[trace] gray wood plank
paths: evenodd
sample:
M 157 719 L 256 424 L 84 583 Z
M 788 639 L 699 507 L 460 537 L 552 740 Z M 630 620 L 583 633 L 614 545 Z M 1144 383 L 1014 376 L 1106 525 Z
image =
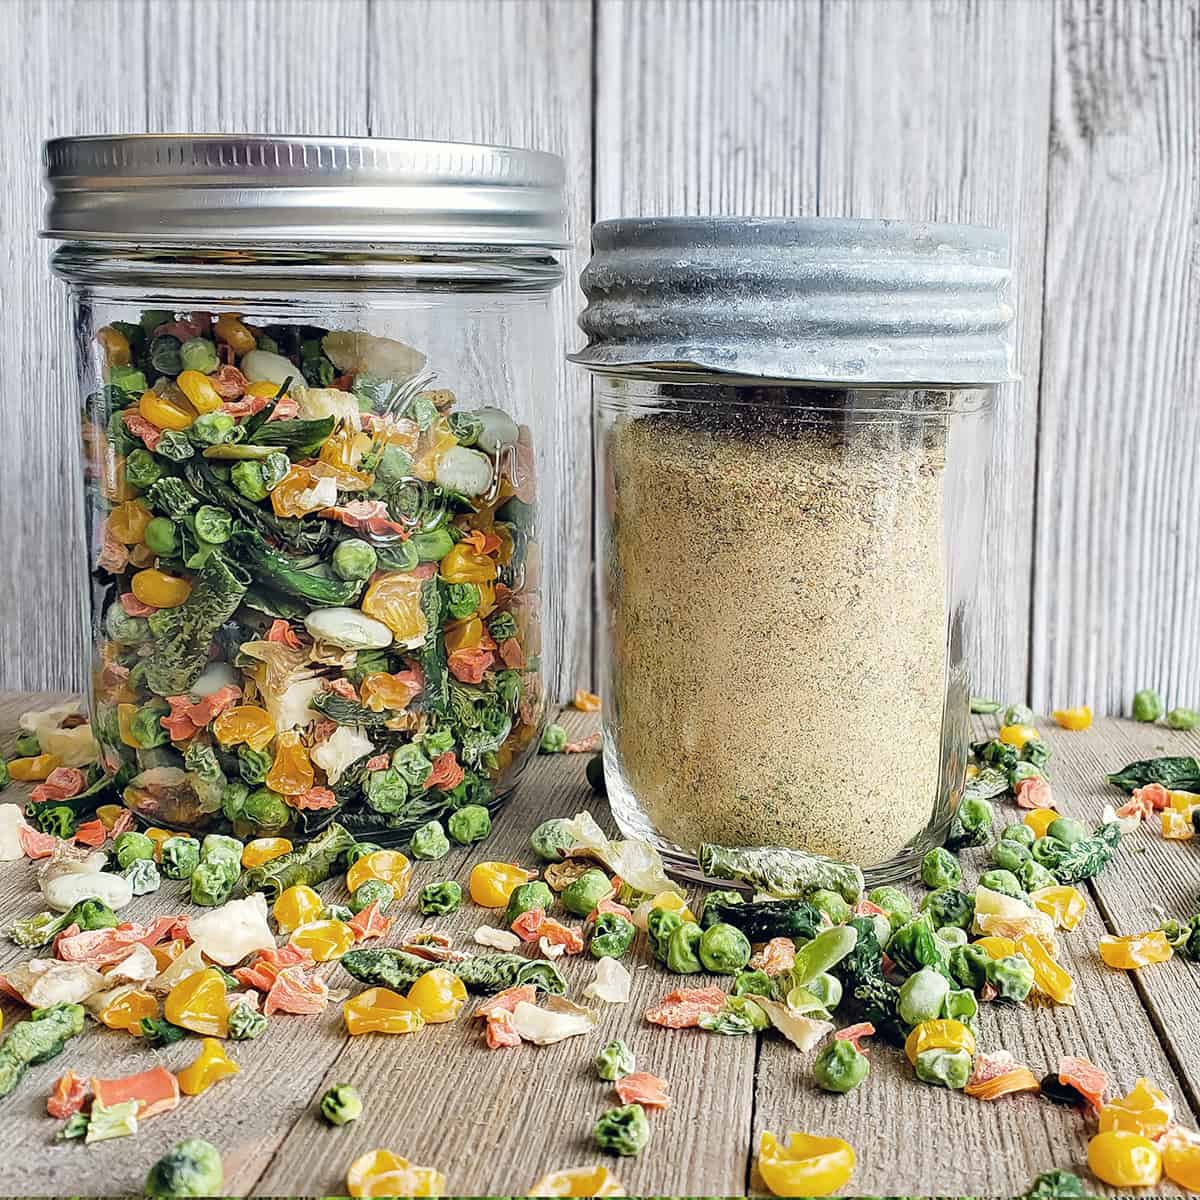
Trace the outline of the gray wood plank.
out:
M 822 1093 L 811 1080 L 811 1058 L 772 1038 L 761 1042 L 754 1126 L 756 1139 L 765 1128 L 779 1135 L 789 1129 L 845 1137 L 858 1152 L 858 1168 L 851 1185 L 855 1195 L 915 1189 L 950 1195 L 1016 1195 L 1025 1191 L 1038 1173 L 1055 1167 L 1078 1171 L 1097 1195 L 1108 1191 L 1086 1172 L 1086 1148 L 1095 1123 L 1029 1094 L 987 1102 L 919 1083 L 902 1054 L 881 1045 L 872 1050 L 872 1073 L 866 1083 L 845 1098 Z M 1103 965 L 1096 950 L 1099 937 L 1109 929 L 1107 902 L 1090 896 L 1086 917 L 1075 930 L 1060 935 L 1063 964 L 1076 980 L 1077 1002 L 1073 1008 L 1036 1002 L 1021 1006 L 985 1005 L 979 1020 L 978 1046 L 983 1053 L 1006 1049 L 1040 1076 L 1056 1067 L 1062 1054 L 1080 1054 L 1110 1072 L 1112 1094 L 1124 1094 L 1141 1074 L 1150 1077 L 1171 1094 L 1182 1121 L 1193 1120 L 1193 1084 L 1175 1074 L 1179 1065 L 1195 1081 L 1200 1051 L 1166 1054 L 1156 1028 L 1164 1003 L 1175 1019 L 1168 1038 L 1193 1043 L 1197 1004 L 1194 969 L 1182 964 L 1182 974 L 1162 975 L 1149 1013 L 1143 1007 L 1142 981 Z M 1049 720 L 1039 723 L 1056 756 L 1051 760 L 1055 790 L 1067 800 L 1063 810 L 1098 818 L 1102 803 L 1074 804 L 1077 798 L 1093 792 L 1094 760 L 1122 756 L 1108 746 L 1117 722 L 1106 722 L 1092 734 L 1058 733 Z M 1150 861 L 1126 846 L 1099 882 L 1102 897 L 1138 897 L 1156 885 L 1143 882 Z M 990 863 L 985 848 L 960 853 L 968 888 Z M 997 828 L 1023 816 L 1012 802 L 1000 801 Z M 936 1136 L 890 1138 L 880 1130 L 936 1130 Z M 1175 854 L 1186 861 L 1191 847 Z
M 350 1040 L 316 1089 L 351 1081 L 362 1093 L 366 1112 L 355 1124 L 334 1132 L 307 1118 L 298 1122 L 253 1190 L 269 1195 L 341 1190 L 347 1165 L 361 1153 L 382 1146 L 443 1172 L 454 1195 L 489 1195 L 527 1190 L 544 1172 L 604 1161 L 633 1195 L 741 1193 L 745 1181 L 755 1058 L 753 1039 L 712 1037 L 697 1030 L 665 1031 L 641 1021 L 642 1011 L 680 984 L 704 985 L 706 976 L 681 981 L 650 965 L 643 938 L 627 961 L 634 973 L 633 996 L 628 1006 L 598 1005 L 601 1020 L 592 1034 L 549 1046 L 487 1051 L 479 1022 L 462 1019 L 409 1036 L 364 1035 Z M 453 877 L 465 882 L 472 866 L 483 859 L 531 863 L 528 836 L 537 821 L 590 809 L 609 833 L 614 831 L 605 803 L 593 794 L 583 778 L 586 754 L 538 759 L 489 840 L 471 851 L 455 851 L 444 863 L 420 864 L 414 889 L 431 879 Z M 600 1155 L 590 1141 L 592 1125 L 615 1102 L 610 1086 L 595 1078 L 591 1058 L 609 1038 L 625 1037 L 637 1057 L 638 1067 L 666 1078 L 673 1103 L 668 1111 L 652 1113 L 652 1147 L 637 1159 L 617 1160 Z M 495 917 L 467 901 L 459 915 L 435 921 L 463 944 L 480 924 L 497 924 Z M 582 1001 L 582 988 L 593 975 L 594 961 L 585 955 L 565 962 L 570 998 Z M 574 733 L 596 728 L 596 719 L 568 711 L 562 722 Z M 695 1116 L 720 1105 L 719 1129 Z M 418 927 L 410 903 L 396 929 Z M 343 972 L 337 981 L 359 989 Z
M 52 1137 L 59 1124 L 46 1116 L 45 1100 L 55 1080 L 69 1067 L 82 1077 L 114 1077 L 148 1069 L 160 1063 L 174 1072 L 189 1064 L 199 1051 L 199 1039 L 187 1038 L 173 1046 L 154 1051 L 128 1035 L 93 1023 L 57 1058 L 32 1069 L 14 1094 L 0 1101 L 0 1121 L 12 1143 L 46 1148 L 43 1152 L 5 1156 L 0 1163 L 0 1194 L 139 1195 L 149 1166 L 172 1145 L 190 1135 L 205 1138 L 221 1149 L 229 1194 L 246 1194 L 289 1129 L 300 1120 L 310 1120 L 309 1103 L 328 1063 L 341 1050 L 343 1034 L 339 1008 L 333 1005 L 317 1018 L 275 1016 L 267 1033 L 256 1041 L 226 1044 L 242 1072 L 197 1098 L 184 1097 L 180 1109 L 144 1123 L 133 1142 L 117 1139 L 85 1147 L 77 1142 L 54 1144 Z M 36 865 L 23 860 L 0 865 L 0 910 L 5 928 L 12 919 L 34 914 L 43 908 L 36 884 Z M 121 916 L 140 922 L 175 912 L 196 913 L 185 884 L 166 879 L 157 893 L 135 899 Z M 27 709 L 44 707 L 66 697 L 0 692 L 0 752 L 9 755 L 17 716 Z M 36 955 L 0 936 L 0 970 Z M 7 1027 L 25 1013 L 23 1006 L 4 997 L 0 1002 Z M 32 788 L 15 782 L 0 795 L 0 802 L 19 802 Z M 291 1192 L 302 1194 L 304 1180 L 297 1178 Z
M 456 1194 L 472 1195 L 520 1191 L 549 1170 L 602 1160 L 590 1143 L 591 1125 L 613 1101 L 609 1086 L 596 1079 L 590 1064 L 595 1051 L 613 1035 L 628 1039 L 642 1067 L 667 1077 L 674 1102 L 670 1111 L 654 1116 L 656 1144 L 677 1147 L 680 1155 L 651 1154 L 613 1167 L 631 1194 L 661 1194 L 680 1186 L 693 1193 L 730 1194 L 742 1191 L 747 1163 L 755 1054 L 752 1039 L 707 1037 L 694 1030 L 666 1033 L 642 1022 L 640 1013 L 679 982 L 649 967 L 644 946 L 637 951 L 633 1001 L 627 1006 L 600 1006 L 600 1023 L 591 1035 L 551 1047 L 490 1052 L 483 1045 L 480 1024 L 467 1018 L 408 1037 L 367 1036 L 347 1040 L 338 1003 L 316 1018 L 277 1016 L 262 1039 L 229 1047 L 243 1071 L 169 1116 L 146 1123 L 135 1143 L 51 1146 L 47 1154 L 0 1163 L 0 1194 L 133 1194 L 153 1159 L 184 1135 L 206 1137 L 222 1150 L 229 1194 L 300 1194 L 342 1191 L 347 1166 L 364 1151 L 383 1145 L 443 1171 Z M 586 755 L 537 758 L 489 841 L 473 849 L 456 849 L 442 862 L 417 864 L 414 882 L 388 941 L 395 945 L 421 924 L 414 898 L 424 882 L 457 877 L 465 887 L 471 866 L 486 859 L 531 863 L 528 835 L 539 820 L 590 808 L 611 831 L 607 808 L 583 780 Z M 41 1144 L 54 1127 L 44 1115 L 44 1099 L 53 1081 L 68 1065 L 79 1074 L 115 1075 L 145 1069 L 159 1061 L 174 1071 L 189 1062 L 199 1047 L 194 1038 L 156 1053 L 113 1031 L 91 1028 L 60 1058 L 34 1069 L 15 1095 L 0 1102 L 0 1117 L 19 1140 Z M 335 1082 L 353 1082 L 367 1106 L 361 1121 L 333 1132 L 315 1116 L 315 1102 Z M 0 908 L 7 918 L 38 911 L 31 864 L 19 861 L 0 870 Z M 177 885 L 167 881 L 157 895 L 136 899 L 126 912 L 133 920 L 190 908 Z M 18 713 L 49 700 L 0 692 L 0 751 L 11 751 L 11 729 Z M 436 921 L 466 947 L 475 928 L 496 916 L 468 902 L 457 916 Z M 720 1138 L 692 1119 L 713 1094 L 726 1097 Z M 565 964 L 576 999 L 595 968 L 589 957 Z M 530 1096 L 553 1098 L 556 1120 L 528 1123 Z M 597 718 L 569 711 L 562 720 L 575 735 L 594 729 Z M 331 987 L 353 993 L 361 987 L 333 964 L 326 968 Z M 5 941 L 0 944 L 0 969 L 31 955 Z M 346 897 L 340 880 L 320 889 L 329 901 Z M 7 1021 L 17 1018 L 21 1006 L 1 1000 Z M 16 783 L 2 798 L 12 801 L 30 789 Z
M 1178 483 L 1189 476 L 1200 431 L 1200 411 L 1193 402 L 1200 379 L 1200 361 L 1194 331 L 1200 318 L 1198 126 L 1194 117 L 1200 100 L 1200 9 L 1194 0 L 1128 5 L 1115 1 L 1062 0 L 1054 6 L 1055 78 L 1049 187 L 1032 653 L 1035 707 L 1090 702 L 1099 712 L 1125 712 L 1135 689 L 1153 682 L 1175 703 L 1195 703 L 1200 689 L 1200 641 L 1187 586 L 1200 568 L 1200 495 Z
M 1029 625 L 1038 407 L 1051 58 L 1052 5 L 1038 2 L 964 3 L 918 0 L 865 4 L 847 0 L 829 0 L 823 5 L 820 105 L 819 213 L 824 216 L 857 216 L 986 224 L 1007 230 L 1011 239 L 1018 367 L 1024 382 L 999 389 L 988 479 L 990 494 L 979 560 L 978 619 L 966 642 L 967 658 L 980 694 L 1024 695 L 1027 685 Z M 1048 563 L 1047 586 L 1053 586 L 1054 566 Z
M 785 0 L 706 0 L 684 3 L 666 0 L 598 0 L 596 84 L 596 218 L 642 215 L 703 214 L 811 215 L 817 211 L 819 103 L 820 4 Z
M 1140 830 L 1125 837 L 1113 867 L 1093 882 L 1092 891 L 1108 931 L 1124 935 L 1157 928 L 1165 917 L 1188 918 L 1200 908 L 1197 892 L 1197 842 L 1162 839 L 1158 814 Z M 1053 785 L 1062 810 L 1091 823 L 1098 821 L 1105 805 L 1119 806 L 1126 798 L 1121 791 L 1105 783 L 1104 777 L 1134 761 L 1164 755 L 1200 755 L 1200 734 L 1178 732 L 1127 720 L 1100 720 L 1089 737 L 1058 730 L 1049 720 L 1039 726 L 1052 750 Z M 1200 1016 L 1200 966 L 1178 956 L 1167 963 L 1148 967 L 1130 974 L 1173 1062 L 1192 1110 L 1200 1113 L 1200 1041 L 1194 1036 Z
M 0 581 L 0 685 L 15 687 L 80 687 L 83 682 L 84 578 L 80 508 L 79 411 L 65 289 L 49 272 L 50 244 L 38 240 L 42 210 L 41 143 L 47 137 L 141 127 L 146 109 L 145 81 L 140 72 L 142 5 L 135 0 L 25 0 L 5 6 L 6 34 L 13 49 L 0 76 L 0 169 L 5 185 L 0 202 L 0 340 L 8 349 L 0 361 L 0 509 L 7 515 L 0 533 L 0 556 L 7 566 Z
M 563 626 L 557 668 L 557 695 L 568 698 L 576 686 L 586 686 L 591 667 L 592 448 L 587 383 L 582 371 L 563 359 L 579 342 L 574 320 L 583 302 L 575 281 L 588 256 L 592 181 L 591 87 L 592 13 L 590 0 L 374 0 L 371 11 L 371 58 L 368 88 L 370 130 L 373 135 L 501 143 L 555 152 L 566 160 L 567 200 L 572 246 L 563 257 L 566 278 L 552 298 L 553 326 L 545 352 L 554 362 L 553 396 L 528 400 L 533 412 L 550 414 L 550 450 L 557 504 L 547 504 L 548 515 L 556 510 L 561 534 L 547 556 Z
M 153 132 L 195 132 L 360 135 L 368 133 L 369 0 L 175 0 L 168 4 L 148 3 L 141 37 L 145 43 L 148 93 L 147 128 Z

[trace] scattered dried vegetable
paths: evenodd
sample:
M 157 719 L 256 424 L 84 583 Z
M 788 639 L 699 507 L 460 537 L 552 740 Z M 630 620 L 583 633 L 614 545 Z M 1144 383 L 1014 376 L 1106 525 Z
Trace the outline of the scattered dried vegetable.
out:
M 1041 827 L 1010 826 L 991 851 L 996 867 L 988 878 L 1006 890 L 978 889 L 974 896 L 956 891 L 957 880 L 938 878 L 919 914 L 897 889 L 876 889 L 867 900 L 852 886 L 855 907 L 851 911 L 844 888 L 786 885 L 807 898 L 747 901 L 737 892 L 712 893 L 701 908 L 698 922 L 678 892 L 665 889 L 646 897 L 621 877 L 613 879 L 593 865 L 597 859 L 613 870 L 605 855 L 622 855 L 636 864 L 642 851 L 596 838 L 586 818 L 547 824 L 538 841 L 556 856 L 551 867 L 567 853 L 594 855 L 565 881 L 564 890 L 576 885 L 568 915 L 587 917 L 581 945 L 612 932 L 648 923 L 652 936 L 663 938 L 669 964 L 671 940 L 683 943 L 682 929 L 697 959 L 704 936 L 717 943 L 734 938 L 739 949 L 721 965 L 735 974 L 732 994 L 721 988 L 679 990 L 654 1015 L 672 1027 L 694 1026 L 718 1033 L 754 1033 L 770 1023 L 799 1046 L 815 1048 L 835 1029 L 829 1015 L 846 1003 L 862 1015 L 877 1013 L 882 1035 L 896 1040 L 910 1018 L 931 1012 L 937 999 L 940 1014 L 919 1025 L 974 1024 L 980 1000 L 1022 995 L 1033 986 L 1054 996 L 1056 960 L 1055 931 L 1077 925 L 1084 903 L 1076 888 L 1055 881 L 1037 889 L 1029 884 L 1043 880 L 1027 869 L 1039 839 L 1046 838 L 1069 851 L 1093 836 L 1050 808 Z M 409 997 L 392 992 L 394 1014 L 406 1014 L 412 1031 L 426 1024 L 422 1006 L 411 1001 L 414 988 L 431 992 L 423 1007 L 452 1020 L 462 1006 L 455 989 L 487 992 L 506 985 L 521 994 L 511 1000 L 501 989 L 496 1010 L 484 1013 L 488 1046 L 518 1046 L 524 1041 L 552 1041 L 592 1028 L 594 1015 L 552 995 L 539 1005 L 537 988 L 515 981 L 519 966 L 529 967 L 533 978 L 555 990 L 555 965 L 520 955 L 475 955 L 443 965 L 420 955 L 428 947 L 413 938 L 401 951 L 387 946 L 384 958 L 368 959 L 366 949 L 349 949 L 347 967 L 390 972 L 403 979 Z M 294 984 L 301 1012 L 325 1006 L 327 985 L 309 977 L 315 957 L 303 943 L 330 927 L 346 923 L 308 884 L 297 883 L 295 895 L 310 897 L 295 913 L 279 910 L 281 934 L 291 917 L 297 920 L 290 945 L 252 945 L 245 956 L 258 952 L 250 967 L 236 967 L 254 978 L 252 997 L 277 991 L 274 1011 L 286 1011 L 288 986 Z M 992 1100 L 1040 1087 L 1032 1071 L 996 1052 L 988 1055 L 929 1037 L 911 1057 L 917 1077 L 927 1082 L 964 1088 L 973 1097 Z M 380 847 L 351 843 L 336 859 L 331 874 L 363 862 L 355 874 L 360 886 L 379 884 L 390 887 L 380 875 L 408 883 L 412 870 L 402 854 L 367 863 Z M 843 1030 L 821 1050 L 813 1074 L 838 1083 L 835 1060 L 853 1063 L 852 1076 L 867 1061 L 857 1040 L 875 1030 L 873 1023 L 860 1022 Z M 233 861 L 251 871 L 287 855 L 285 847 L 271 847 L 260 860 L 234 839 L 206 844 L 198 858 L 217 864 Z M 182 993 L 216 1000 L 218 994 L 196 944 L 206 936 L 205 917 L 195 918 L 202 936 L 191 945 L 194 965 L 159 992 L 167 999 L 188 979 L 205 977 Z M 1064 1096 L 1097 1106 L 1103 1094 L 1103 1079 L 1097 1092 L 1085 1065 L 1061 1068 L 1056 1084 Z M 541 919 L 571 930 L 545 914 L 555 894 L 518 864 L 494 864 L 512 868 L 516 884 L 500 888 L 505 914 L 518 888 L 540 887 Z M 381 1000 L 386 989 L 378 986 L 349 999 L 344 1006 L 349 1029 L 357 1000 L 366 1020 L 359 1032 L 386 1028 L 386 1021 L 375 1025 L 370 1018 L 388 1010 Z M 972 902 L 965 922 L 978 939 L 969 944 L 964 929 L 935 923 L 952 914 L 952 893 Z M 129 1027 L 158 1036 L 184 1035 L 169 1018 L 130 1018 Z M 179 944 L 182 950 L 166 963 L 162 975 L 189 952 L 187 921 L 175 930 L 164 929 L 156 945 Z M 232 918 L 239 911 L 230 905 L 253 905 L 255 928 L 266 924 L 265 897 L 257 893 L 226 905 Z M 1187 943 L 1192 925 L 1177 922 L 1160 932 L 1168 946 Z M 652 1107 L 651 1093 L 638 1092 L 636 1079 L 617 1095 L 622 1102 Z M 104 1136 L 108 1120 L 119 1133 L 124 1117 L 106 1112 L 124 1101 L 100 1105 L 103 1119 L 95 1136 Z M 146 844 L 127 836 L 122 857 L 145 862 Z M 1173 1162 L 1186 1163 L 1191 1149 L 1186 1133 L 1176 1132 Z M 233 1035 L 232 1011 L 265 1021 L 257 1011 L 240 1003 L 226 1006 L 227 1033 Z M 754 970 L 742 958 L 742 943 L 758 945 Z M 381 896 L 360 909 L 378 918 L 386 901 Z M 1060 849 L 1042 847 L 1042 857 L 1058 866 L 1063 857 Z M 602 955 L 596 970 L 616 968 L 629 975 L 616 959 Z M 208 1013 L 200 1002 L 199 1022 L 219 1017 L 219 1003 Z M 513 908 L 516 920 L 538 910 L 519 902 Z M 977 976 L 964 953 L 969 951 L 982 954 Z M 166 839 L 146 836 L 160 859 Z M 295 963 L 279 957 L 297 948 L 306 952 Z M 1042 778 L 1030 776 L 1015 783 L 1026 790 Z M 214 929 L 226 909 L 218 907 L 212 913 Z M 444 985 L 434 971 L 443 971 L 451 982 Z M 606 998 L 589 986 L 589 998 Z M 887 946 L 891 962 L 885 965 L 882 947 Z M 374 920 L 367 919 L 361 932 L 366 935 Z M 308 987 L 316 994 L 310 1002 L 304 999 Z M 1123 1131 L 1102 1125 L 1100 1133 Z M 653 878 L 653 861 L 643 860 Z M 137 948 L 150 955 L 152 949 L 138 943 Z M 1047 1080 L 1040 1089 L 1050 1099 Z M 499 935 L 508 931 L 485 925 Z M 1165 1145 L 1158 1149 L 1166 1162 Z

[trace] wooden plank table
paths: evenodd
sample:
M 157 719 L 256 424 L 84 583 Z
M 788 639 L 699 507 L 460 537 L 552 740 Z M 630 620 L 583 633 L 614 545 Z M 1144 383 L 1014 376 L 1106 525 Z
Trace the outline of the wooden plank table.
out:
M 852 1194 L 1016 1195 L 1049 1167 L 1082 1169 L 1090 1127 L 1076 1113 L 1025 1095 L 990 1104 L 915 1082 L 901 1055 L 881 1045 L 874 1048 L 869 1081 L 847 1097 L 824 1095 L 811 1082 L 810 1059 L 777 1038 L 722 1037 L 694 1030 L 667 1032 L 642 1022 L 643 1009 L 681 982 L 652 965 L 640 943 L 634 961 L 634 994 L 629 1006 L 601 1006 L 595 1034 L 550 1046 L 488 1052 L 477 1023 L 465 1018 L 406 1037 L 345 1037 L 337 1003 L 319 1017 L 276 1016 L 262 1039 L 230 1046 L 242 1072 L 143 1126 L 136 1137 L 95 1144 L 57 1143 L 43 1104 L 53 1081 L 68 1066 L 81 1075 L 111 1076 L 143 1069 L 157 1061 L 177 1070 L 197 1053 L 194 1038 L 160 1051 L 94 1025 L 58 1059 L 33 1069 L 16 1092 L 0 1103 L 6 1145 L 21 1150 L 0 1156 L 0 1195 L 136 1194 L 152 1161 L 187 1135 L 207 1138 L 223 1152 L 227 1194 L 294 1195 L 340 1193 L 348 1163 L 368 1149 L 384 1146 L 442 1170 L 454 1195 L 520 1194 L 547 1170 L 599 1161 L 588 1135 L 612 1094 L 591 1069 L 592 1054 L 609 1037 L 626 1037 L 644 1068 L 668 1079 L 673 1107 L 652 1117 L 653 1142 L 638 1160 L 607 1160 L 631 1195 L 731 1195 L 762 1191 L 750 1149 L 761 1131 L 796 1129 L 845 1136 L 859 1152 Z M 1065 1052 L 1085 1055 L 1108 1069 L 1122 1093 L 1143 1073 L 1172 1093 L 1182 1122 L 1195 1126 L 1200 1108 L 1200 977 L 1195 966 L 1179 959 L 1132 976 L 1104 968 L 1095 951 L 1104 931 L 1129 933 L 1196 911 L 1196 845 L 1166 842 L 1147 827 L 1126 840 L 1111 868 L 1090 888 L 1088 916 L 1063 942 L 1066 963 L 1079 984 L 1075 1008 L 988 1006 L 981 1022 L 981 1049 L 1007 1049 L 1042 1074 Z M 529 861 L 528 834 L 537 821 L 589 808 L 610 828 L 607 806 L 586 786 L 583 755 L 538 758 L 488 842 L 417 867 L 416 879 L 389 942 L 419 924 L 411 899 L 420 885 L 437 878 L 465 879 L 473 863 L 485 859 Z M 1162 753 L 1200 753 L 1200 737 L 1104 719 L 1087 733 L 1070 734 L 1042 721 L 1060 808 L 1091 822 L 1115 795 L 1101 776 L 1135 758 Z M 0 864 L 0 909 L 6 921 L 39 909 L 28 862 Z M 315 1103 L 328 1085 L 353 1082 L 364 1098 L 364 1115 L 349 1127 L 331 1129 L 315 1116 Z M 16 715 L 53 698 L 0 692 L 0 752 L 10 754 Z M 178 885 L 167 881 L 157 894 L 135 900 L 126 913 L 136 919 L 186 908 Z M 462 912 L 440 922 L 464 943 L 489 914 L 468 903 Z M 566 963 L 572 996 L 578 998 L 594 966 L 584 957 Z M 570 711 L 561 718 L 575 736 L 594 729 L 595 720 Z M 0 940 L 0 970 L 31 954 Z M 357 987 L 334 963 L 324 968 L 334 989 Z M 962 855 L 969 878 L 985 863 L 983 850 Z M 20 1006 L 4 1001 L 6 1024 L 18 1018 Z M 13 784 L 2 800 L 18 799 L 26 789 Z M 342 897 L 332 882 L 322 889 L 331 901 Z M 1013 820 L 1017 810 L 1002 802 L 1001 819 Z

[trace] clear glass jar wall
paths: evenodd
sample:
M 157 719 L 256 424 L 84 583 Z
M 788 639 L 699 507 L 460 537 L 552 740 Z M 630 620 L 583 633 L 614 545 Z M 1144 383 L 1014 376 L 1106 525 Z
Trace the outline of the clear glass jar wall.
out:
M 782 384 L 670 383 L 599 373 L 595 382 L 598 580 L 603 645 L 604 749 L 609 800 L 623 833 L 653 840 L 675 868 L 693 874 L 699 844 L 789 846 L 856 862 L 877 882 L 910 875 L 926 848 L 942 841 L 963 786 L 969 734 L 969 695 L 963 650 L 972 613 L 983 509 L 980 475 L 989 447 L 993 389 L 926 390 L 805 388 Z
M 107 769 L 116 774 L 128 807 L 154 824 L 200 831 L 230 825 L 238 835 L 312 835 L 334 817 L 359 837 L 383 842 L 405 840 L 416 826 L 468 803 L 499 804 L 535 749 L 561 630 L 553 594 L 541 580 L 553 512 L 554 343 L 548 297 L 561 272 L 548 252 L 489 253 L 444 247 L 389 257 L 369 252 L 156 252 L 73 243 L 57 251 L 54 268 L 69 281 L 80 384 L 93 647 L 90 708 Z

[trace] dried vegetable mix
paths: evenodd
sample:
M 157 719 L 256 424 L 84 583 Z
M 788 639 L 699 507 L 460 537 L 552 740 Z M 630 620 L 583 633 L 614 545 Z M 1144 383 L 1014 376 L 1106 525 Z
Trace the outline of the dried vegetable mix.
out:
M 995 1048 L 991 1005 L 1074 1003 L 1076 985 L 1058 940 L 1081 923 L 1083 892 L 1054 873 L 1083 852 L 1106 860 L 1119 843 L 1117 822 L 1102 821 L 1098 832 L 1056 809 L 1022 808 L 1014 791 L 1018 819 L 997 828 L 989 811 L 986 844 L 927 856 L 921 900 L 894 886 L 863 893 L 854 869 L 828 860 L 764 851 L 725 853 L 726 870 L 776 896 L 718 889 L 690 898 L 678 890 L 642 891 L 609 864 L 618 862 L 645 885 L 660 887 L 661 862 L 637 842 L 611 843 L 587 813 L 540 826 L 524 861 L 414 864 L 406 854 L 354 836 L 336 819 L 299 847 L 210 833 L 201 839 L 157 829 L 108 831 L 100 848 L 55 846 L 42 871 L 112 874 L 142 864 L 162 866 L 167 886 L 186 899 L 204 866 L 231 893 L 217 904 L 139 926 L 94 897 L 17 923 L 11 932 L 40 957 L 9 969 L 5 982 L 31 1003 L 47 989 L 79 989 L 80 1013 L 152 1047 L 195 1038 L 176 1078 L 162 1068 L 97 1085 L 88 1114 L 88 1089 L 66 1071 L 49 1096 L 64 1139 L 92 1142 L 135 1134 L 148 1105 L 178 1105 L 237 1073 L 235 1041 L 261 1036 L 277 1019 L 304 1019 L 340 1002 L 346 1036 L 437 1036 L 437 1025 L 479 1017 L 481 1053 L 548 1044 L 592 1032 L 603 1005 L 629 1002 L 629 973 L 652 959 L 679 984 L 643 1015 L 656 1037 L 781 1037 L 805 1053 L 813 1085 L 835 1097 L 879 1085 L 871 1057 L 902 1045 L 913 1085 L 955 1089 L 983 1105 L 1030 1093 L 1075 1107 L 1095 1128 L 1088 1156 L 1093 1174 L 1116 1186 L 1138 1186 L 1164 1175 L 1183 1188 L 1200 1179 L 1200 1140 L 1176 1123 L 1170 1100 L 1150 1079 L 1115 1097 L 1103 1070 L 1069 1056 L 1048 1073 Z M 608 1086 L 577 1130 L 617 1157 L 652 1150 L 654 1113 L 668 1104 L 668 1082 L 636 1066 L 624 1040 L 581 1048 L 581 1054 Z M 833 1128 L 775 1143 L 758 1165 L 765 1183 L 779 1194 L 819 1195 L 846 1185 L 854 1156 Z M 1124 969 L 1200 954 L 1199 913 L 1129 937 L 1104 939 L 1099 954 Z M 363 1195 L 434 1186 L 432 1168 L 411 1168 L 389 1151 L 375 1151 L 354 1172 L 354 1189 Z M 333 1123 L 356 1119 L 362 1103 L 351 1084 L 340 1084 L 311 1115 Z M 436 919 L 466 903 L 474 908 L 477 946 L 458 946 Z M 566 998 L 583 977 L 593 981 L 580 991 L 592 1009 Z M 1048 1174 L 1031 1194 L 1053 1196 L 1058 1185 Z M 99 970 L 129 972 L 116 987 Z
M 536 751 L 541 711 L 534 495 L 529 431 L 494 407 L 459 410 L 452 392 L 430 388 L 422 354 L 398 341 L 358 332 L 278 323 L 256 324 L 238 314 L 151 312 L 97 331 L 105 385 L 88 398 L 84 431 L 94 503 L 95 595 L 100 633 L 93 667 L 97 737 L 127 805 L 158 824 L 194 829 L 231 828 L 241 838 L 310 838 L 336 821 L 353 835 L 400 842 L 418 832 L 422 858 L 445 853 L 430 824 L 446 819 L 452 839 L 465 843 L 486 835 L 488 808 L 507 793 L 523 760 Z M 269 881 L 282 871 L 309 871 L 273 856 L 251 865 Z M 215 872 L 205 869 L 199 894 L 220 898 Z

